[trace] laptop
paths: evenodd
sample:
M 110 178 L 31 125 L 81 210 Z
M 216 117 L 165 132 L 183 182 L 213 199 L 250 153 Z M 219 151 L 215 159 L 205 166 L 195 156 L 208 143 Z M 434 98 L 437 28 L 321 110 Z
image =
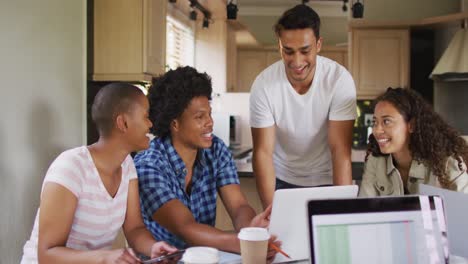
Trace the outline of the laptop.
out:
M 274 263 L 284 262 L 307 259 L 309 258 L 307 216 L 307 202 L 312 199 L 348 198 L 357 197 L 358 186 L 353 185 L 347 186 L 334 186 L 288 189 L 276 190 L 273 199 L 269 230 L 270 234 L 277 236 L 282 243 L 281 249 L 291 257 L 290 259 L 280 254 L 276 255 Z
M 447 218 L 447 224 L 449 229 L 448 236 L 450 253 L 455 255 L 468 258 L 468 248 L 466 242 L 468 238 L 468 195 L 463 193 L 452 191 L 431 186 L 430 185 L 420 184 L 419 189 L 420 194 L 429 195 L 440 195 L 444 200 L 445 209 Z
M 448 263 L 449 254 L 448 250 L 445 219 L 442 198 L 435 196 L 397 196 L 395 197 L 361 198 L 354 199 L 314 200 L 308 202 L 308 215 L 310 264 L 334 263 L 365 264 L 372 263 Z

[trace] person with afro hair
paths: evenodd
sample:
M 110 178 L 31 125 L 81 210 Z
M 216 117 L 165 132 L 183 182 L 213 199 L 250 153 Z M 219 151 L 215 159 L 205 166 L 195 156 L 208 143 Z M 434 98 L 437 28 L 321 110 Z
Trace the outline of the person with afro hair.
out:
M 222 231 L 214 227 L 216 218 L 216 202 L 218 193 L 231 219 L 236 232 L 242 228 L 251 226 L 268 227 L 271 206 L 257 216 L 254 210 L 248 203 L 240 188 L 237 172 L 231 153 L 225 144 L 213 134 L 213 122 L 210 103 L 212 91 L 211 78 L 205 73 L 199 73 L 193 67 L 180 67 L 154 79 L 148 95 L 150 104 L 149 116 L 153 124 L 152 131 L 155 136 L 148 150 L 138 153 L 135 158 L 135 162 L 138 174 L 143 218 L 146 225 L 156 239 L 162 239 L 180 248 L 191 246 L 208 246 L 231 252 L 240 253 L 240 244 L 236 233 Z M 275 252 L 270 249 L 267 257 L 269 261 L 273 260 Z

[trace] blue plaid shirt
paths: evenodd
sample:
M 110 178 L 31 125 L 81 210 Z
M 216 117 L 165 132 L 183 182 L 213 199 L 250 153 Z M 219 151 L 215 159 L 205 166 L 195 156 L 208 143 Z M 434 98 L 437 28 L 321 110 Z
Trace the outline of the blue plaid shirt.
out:
M 170 137 L 156 138 L 151 142 L 149 149 L 137 154 L 134 159 L 139 181 L 140 201 L 144 223 L 158 241 L 165 241 L 179 248 L 184 248 L 188 246 L 181 238 L 171 233 L 152 219 L 153 214 L 166 203 L 173 199 L 179 199 L 192 213 L 198 223 L 214 226 L 216 218 L 216 207 L 217 191 L 220 187 L 231 184 L 239 184 L 236 168 L 230 152 L 224 143 L 218 138 L 214 136 L 212 146 L 207 149 L 200 149 L 193 169 L 191 193 L 189 196 L 185 191 L 185 178 L 187 171 L 184 163 L 172 145 Z

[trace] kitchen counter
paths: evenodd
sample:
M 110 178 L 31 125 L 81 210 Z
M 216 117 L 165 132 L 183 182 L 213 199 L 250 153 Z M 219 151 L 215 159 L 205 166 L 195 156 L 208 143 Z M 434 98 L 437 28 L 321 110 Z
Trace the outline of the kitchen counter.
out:
M 239 177 L 253 177 L 253 172 L 251 160 L 252 154 L 252 147 L 248 146 L 239 146 L 234 148 L 230 148 L 232 154 L 236 165 Z
M 263 210 L 262 204 L 258 195 L 258 192 L 253 174 L 251 159 L 251 147 L 238 147 L 231 150 L 235 159 L 235 163 L 238 171 L 241 189 L 249 203 L 256 212 L 260 214 Z M 231 219 L 225 208 L 223 203 L 218 195 L 217 208 L 216 227 L 222 230 L 231 231 L 234 229 Z M 352 153 L 352 160 L 353 178 L 358 185 L 362 177 L 362 173 L 364 164 L 365 151 L 353 150 Z
M 253 174 L 252 163 L 236 163 L 236 165 L 238 172 L 238 176 L 241 177 L 253 177 Z M 364 163 L 362 162 L 352 162 L 352 176 L 353 180 L 357 180 L 358 181 L 362 180 L 362 176 L 364 167 Z
M 363 150 L 354 150 L 353 148 L 351 157 L 352 159 L 352 179 L 358 181 L 362 180 L 362 177 L 364 165 L 365 151 Z M 239 177 L 253 177 L 253 172 L 251 160 L 251 152 L 249 153 L 243 153 L 242 158 L 236 158 L 235 161 L 238 172 Z

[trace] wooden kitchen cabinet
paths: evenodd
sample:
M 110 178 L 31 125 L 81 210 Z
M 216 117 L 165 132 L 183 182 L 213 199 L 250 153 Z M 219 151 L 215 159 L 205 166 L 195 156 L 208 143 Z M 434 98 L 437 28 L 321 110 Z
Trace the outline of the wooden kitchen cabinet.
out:
M 325 46 L 324 45 L 319 53 L 319 55 L 323 56 L 335 61 L 343 66 L 348 69 L 348 49 L 349 48 L 345 47 Z
M 277 49 L 272 49 L 274 50 L 267 50 L 266 53 L 266 64 L 265 68 L 282 59 L 281 56 L 281 55 Z
M 237 63 L 237 83 L 236 92 L 250 92 L 251 87 L 256 77 L 266 68 L 267 64 L 267 58 L 265 50 L 238 50 Z
M 281 55 L 276 46 L 266 47 L 239 49 L 237 55 L 237 87 L 229 91 L 240 92 L 250 92 L 251 87 L 256 77 L 267 67 L 281 59 Z M 320 53 L 320 55 L 327 57 L 338 62 L 347 68 L 348 61 L 347 48 L 345 47 L 331 47 L 325 46 Z
M 235 92 L 237 84 L 237 57 L 236 34 L 235 29 L 232 25 L 228 24 L 227 26 L 226 57 L 226 69 L 227 73 L 226 74 L 227 92 Z
M 153 76 L 165 73 L 166 26 L 167 0 L 94 0 L 94 57 L 93 72 L 92 79 L 98 81 L 150 81 Z
M 358 99 L 372 99 L 384 92 L 389 87 L 400 87 L 407 88 L 409 84 L 409 54 L 410 50 L 409 35 L 409 29 L 357 29 L 353 29 L 351 33 L 351 65 L 350 70 L 356 85 Z
M 250 92 L 251 87 L 256 77 L 265 69 L 272 64 L 281 59 L 280 55 L 276 48 L 266 47 L 268 48 L 244 49 L 239 49 L 237 56 L 237 86 L 234 92 Z

